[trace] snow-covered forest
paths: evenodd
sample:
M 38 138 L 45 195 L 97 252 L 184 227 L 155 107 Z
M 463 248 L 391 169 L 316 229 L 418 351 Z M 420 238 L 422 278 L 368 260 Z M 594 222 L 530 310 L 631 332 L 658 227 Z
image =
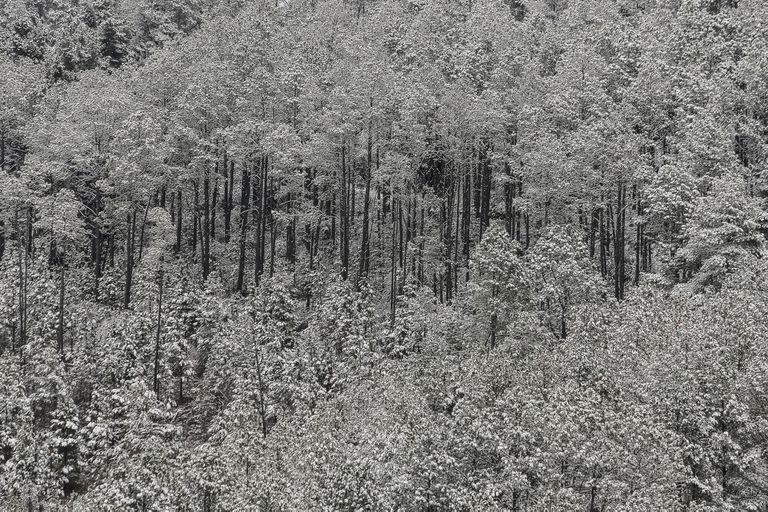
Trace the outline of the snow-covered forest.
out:
M 765 0 L 0 0 L 0 511 L 403 511 L 767 511 L 768 505 L 768 4 Z

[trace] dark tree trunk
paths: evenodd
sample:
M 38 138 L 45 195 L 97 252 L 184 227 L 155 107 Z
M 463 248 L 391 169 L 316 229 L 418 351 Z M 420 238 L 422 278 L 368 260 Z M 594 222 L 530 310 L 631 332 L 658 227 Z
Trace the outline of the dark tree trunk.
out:
M 341 152 L 341 173 L 340 192 L 339 222 L 341 241 L 340 247 L 341 255 L 341 276 L 344 281 L 348 278 L 349 257 L 349 229 L 348 225 L 349 221 L 348 213 L 347 192 L 347 173 L 346 150 L 345 143 L 342 143 Z
M 295 265 L 296 259 L 296 228 L 297 220 L 295 215 L 290 217 L 286 228 L 286 258 L 291 266 Z M 292 205 L 293 197 L 290 191 L 287 196 L 286 211 L 289 216 L 292 212 Z
M 211 211 L 210 232 L 209 241 L 211 240 L 216 241 L 216 218 L 217 208 L 219 200 L 219 176 L 217 172 L 215 175 L 211 206 Z
M 174 249 L 175 254 L 179 254 L 181 250 L 182 232 L 182 214 L 183 210 L 182 205 L 182 191 L 180 187 L 176 193 L 176 206 L 177 210 L 176 219 L 176 240 L 175 244 Z
M 138 259 L 141 260 L 143 255 L 143 250 L 145 234 L 145 230 L 149 211 L 150 207 L 150 203 L 148 200 L 146 205 L 144 214 L 142 220 L 139 239 L 139 252 Z
M 642 203 L 640 198 L 640 194 L 637 189 L 637 185 L 635 185 L 633 190 L 635 196 L 636 226 L 635 255 L 634 284 L 635 286 L 639 285 L 642 267 L 641 266 L 642 253 L 644 245 L 644 226 L 642 220 L 643 211 L 642 208 Z
M 193 256 L 196 256 L 197 251 L 198 235 L 198 230 L 200 213 L 199 208 L 199 188 L 197 180 L 195 180 L 194 185 L 194 193 L 193 216 L 192 223 L 193 221 L 192 239 L 191 243 L 192 251 Z
M 607 254 L 609 241 L 607 239 L 607 231 L 605 225 L 605 212 L 603 208 L 599 208 L 599 236 L 600 256 L 599 254 L 600 262 L 600 271 L 603 278 L 607 277 Z
M 65 276 L 65 266 L 64 255 L 62 254 L 59 259 L 59 268 L 60 278 L 58 312 L 57 333 L 57 349 L 60 355 L 64 353 L 64 316 L 65 294 L 65 285 L 66 281 Z
M 480 163 L 482 175 L 481 179 L 482 185 L 481 195 L 482 199 L 480 224 L 481 236 L 490 223 L 490 202 L 492 186 L 492 169 L 488 155 L 489 143 L 485 140 L 482 144 Z
M 246 242 L 248 227 L 248 213 L 250 206 L 250 189 L 251 191 L 250 176 L 246 165 L 242 165 L 240 209 L 240 226 L 239 249 L 239 258 L 236 289 L 242 294 L 246 294 L 244 279 L 246 262 Z
M 274 276 L 275 268 L 276 246 L 277 232 L 277 220 L 275 216 L 271 213 L 270 220 L 270 266 L 269 277 L 271 278 Z
M 0 219 L 0 260 L 1 262 L 5 251 L 6 240 L 5 231 L 5 226 L 4 222 Z
M 101 228 L 98 224 L 98 219 L 94 219 L 93 223 L 95 235 L 95 244 L 94 255 L 95 259 L 94 264 L 94 277 L 95 281 L 94 286 L 94 296 L 98 302 L 100 289 L 100 282 L 102 274 L 103 262 L 103 234 Z
M 462 210 L 462 229 L 463 251 L 464 261 L 467 262 L 469 261 L 471 245 L 471 202 L 472 198 L 471 179 L 471 172 L 467 172 L 464 177 L 463 203 Z
M 18 248 L 18 301 L 19 346 L 25 345 L 27 336 L 27 283 L 29 254 L 20 229 L 19 214 L 18 210 L 14 210 L 14 226 L 17 234 Z
M 260 275 L 263 268 L 263 253 L 262 249 L 263 237 L 263 225 L 262 220 L 264 216 L 264 203 L 263 199 L 264 191 L 264 157 L 259 157 L 257 166 L 253 170 L 251 174 L 252 188 L 252 200 L 254 214 L 255 234 L 254 267 L 254 282 L 258 285 Z
M 153 381 L 153 389 L 155 394 L 159 399 L 160 389 L 159 376 L 160 358 L 162 314 L 162 308 L 164 285 L 164 275 L 162 269 L 159 274 L 158 306 L 154 358 Z
M 211 233 L 210 200 L 210 177 L 206 168 L 203 183 L 203 209 L 202 230 L 201 234 L 202 238 L 202 244 L 201 253 L 202 263 L 203 279 L 207 281 L 210 271 L 210 239 Z
M 443 258 L 445 287 L 445 299 L 448 304 L 452 303 L 453 284 L 452 280 L 453 272 L 451 257 L 453 250 L 452 218 L 453 202 L 453 198 L 455 191 L 455 185 L 452 179 L 448 188 L 448 197 L 443 201 L 441 218 L 442 229 L 444 236 L 444 254 Z
M 234 170 L 234 163 L 233 161 L 229 163 L 228 177 L 225 178 L 224 191 L 224 239 L 225 243 L 229 243 L 231 239 L 231 220 L 233 205 Z
M 624 296 L 625 272 L 625 222 L 626 214 L 625 210 L 626 192 L 626 187 L 620 181 L 617 185 L 617 198 L 615 227 L 614 246 L 614 281 L 615 295 L 617 300 L 623 300 Z
M 475 216 L 477 219 L 481 219 L 482 189 L 482 181 L 483 173 L 481 163 L 481 151 L 478 147 L 475 151 L 472 178 L 473 196 L 474 194 L 473 203 Z
M 396 263 L 396 245 L 398 225 L 393 216 L 392 221 L 391 255 L 390 268 L 390 324 L 394 326 L 396 311 L 397 286 L 396 281 L 397 272 Z
M 124 307 L 128 309 L 130 302 L 133 276 L 134 258 L 135 232 L 136 228 L 136 213 L 134 209 L 133 213 L 128 213 L 127 218 L 126 260 L 126 279 L 124 291 Z
M 363 200 L 362 238 L 361 243 L 358 279 L 366 278 L 369 269 L 370 253 L 369 228 L 370 191 L 371 181 L 371 146 L 369 140 L 367 169 L 365 179 L 365 190 Z
M 505 167 L 506 173 L 506 180 L 504 184 L 505 214 L 504 213 L 505 229 L 510 237 L 514 238 L 513 227 L 513 204 L 514 200 L 512 179 L 510 166 L 506 163 Z
M 590 219 L 589 236 L 589 248 L 590 260 L 593 261 L 595 257 L 596 251 L 596 231 L 598 230 L 599 220 L 599 213 L 598 209 L 593 207 L 591 211 Z
M 269 161 L 266 155 L 261 160 L 262 167 L 261 178 L 261 184 L 262 188 L 261 192 L 260 207 L 261 214 L 260 221 L 259 239 L 257 243 L 257 249 L 259 252 L 258 265 L 256 271 L 256 284 L 259 285 L 260 277 L 263 273 L 265 260 L 267 223 L 271 216 L 271 203 L 268 179 Z

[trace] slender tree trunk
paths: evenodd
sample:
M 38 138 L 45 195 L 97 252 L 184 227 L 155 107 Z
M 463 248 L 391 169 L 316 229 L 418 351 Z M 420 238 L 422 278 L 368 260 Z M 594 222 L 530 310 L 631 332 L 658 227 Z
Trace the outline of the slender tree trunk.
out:
M 588 241 L 589 239 L 589 248 L 590 260 L 594 261 L 595 256 L 596 252 L 596 232 L 598 228 L 599 222 L 599 214 L 598 209 L 593 207 L 591 211 L 590 218 L 590 223 Z
M 216 218 L 217 208 L 219 200 L 219 176 L 217 172 L 215 175 L 211 206 L 211 210 L 210 233 L 209 240 L 216 241 Z M 225 181 L 226 184 L 226 178 Z
M 273 213 L 270 217 L 270 267 L 269 276 L 270 278 L 274 276 L 275 266 L 276 247 L 277 231 L 277 220 Z
M 33 231 L 34 216 L 32 207 L 31 205 L 26 207 L 26 251 L 29 256 L 34 256 L 34 246 L 33 241 L 34 229 Z
M 233 205 L 234 170 L 234 161 L 229 163 L 228 177 L 225 177 L 224 186 L 224 239 L 225 243 L 229 243 L 231 239 L 231 220 Z
M 261 196 L 261 208 L 262 212 L 260 220 L 261 224 L 260 233 L 260 238 L 257 244 L 259 252 L 259 264 L 257 269 L 256 280 L 257 285 L 264 270 L 266 243 L 267 222 L 271 217 L 271 204 L 268 179 L 269 164 L 268 157 L 264 156 L 262 159 L 262 170 L 261 183 L 262 187 Z
M 19 342 L 20 347 L 26 345 L 27 331 L 27 286 L 28 264 L 29 255 L 26 249 L 27 247 L 21 234 L 18 210 L 14 210 L 14 221 L 18 244 L 18 280 L 19 284 L 18 297 L 19 308 L 18 306 Z
M 150 208 L 150 202 L 148 199 L 147 203 L 142 221 L 140 232 L 139 243 L 139 252 L 138 259 L 141 260 L 143 255 L 143 250 L 145 234 L 145 230 L 148 217 L 148 213 Z
M 496 347 L 497 339 L 498 317 L 497 312 L 493 311 L 490 316 L 490 325 L 489 348 L 492 352 Z M 493 284 L 492 289 L 492 298 L 496 299 L 498 292 L 497 286 Z
M 624 261 L 624 201 L 625 189 L 621 181 L 617 185 L 616 207 L 614 227 L 614 289 L 616 300 L 623 300 L 623 294 L 625 270 Z
M 368 272 L 370 256 L 369 225 L 370 192 L 371 180 L 371 144 L 369 138 L 368 155 L 367 170 L 365 178 L 365 190 L 363 200 L 362 238 L 361 243 L 358 279 L 362 279 L 366 277 Z
M 176 219 L 176 240 L 175 244 L 174 249 L 175 254 L 179 254 L 181 250 L 182 234 L 182 214 L 183 210 L 182 205 L 182 191 L 180 187 L 176 193 L 176 206 L 177 210 Z
M 193 221 L 192 240 L 192 253 L 195 257 L 197 252 L 198 234 L 198 230 L 200 213 L 199 208 L 199 188 L 197 180 L 195 180 L 194 185 L 194 197 L 193 212 L 193 216 L 192 223 Z
M 641 255 L 644 244 L 644 226 L 641 220 L 643 212 L 639 193 L 637 191 L 637 187 L 635 184 L 636 205 L 635 203 L 636 215 L 636 229 L 635 252 L 635 261 L 634 284 L 635 286 L 639 285 L 641 270 Z
M 396 282 L 396 276 L 397 272 L 396 267 L 396 250 L 397 224 L 393 216 L 392 223 L 391 256 L 390 289 L 390 322 L 392 326 L 394 326 L 396 311 L 396 299 L 397 295 Z
M 604 209 L 600 207 L 599 212 L 599 220 L 598 218 L 599 227 L 600 265 L 600 271 L 603 278 L 607 277 L 607 249 L 608 243 L 606 239 L 605 216 Z
M 158 305 L 154 358 L 153 383 L 153 389 L 155 394 L 159 399 L 160 390 L 159 375 L 160 359 L 161 337 L 162 315 L 162 309 L 164 285 L 164 274 L 161 269 L 159 276 Z
M 523 214 L 520 210 L 520 208 L 516 208 L 516 239 L 518 243 L 522 243 L 522 234 L 521 223 Z M 517 197 L 522 198 L 523 194 L 523 190 L 522 179 L 518 177 L 517 184 Z
M 207 168 L 203 180 L 203 222 L 201 235 L 202 237 L 202 245 L 201 252 L 202 262 L 203 280 L 207 280 L 210 272 L 210 240 L 211 232 L 210 199 L 210 179 Z
M 136 224 L 136 213 L 134 209 L 133 212 L 128 213 L 127 218 L 127 229 L 126 252 L 126 279 L 124 293 L 124 307 L 128 308 L 130 304 L 133 275 L 134 259 L 135 234 Z
M 248 214 L 250 207 L 250 192 L 251 188 L 250 179 L 250 175 L 246 165 L 242 166 L 241 186 L 240 213 L 239 258 L 236 289 L 243 295 L 246 295 L 244 276 L 245 276 L 246 256 L 246 246 L 248 227 Z
M 347 173 L 346 150 L 346 144 L 342 141 L 341 154 L 341 173 L 340 192 L 339 222 L 341 241 L 341 276 L 344 281 L 348 278 L 349 257 L 349 232 L 348 223 L 349 221 L 347 207 Z
M 485 229 L 489 227 L 490 223 L 490 202 L 492 186 L 492 168 L 489 161 L 488 150 L 490 149 L 488 141 L 482 141 L 480 163 L 482 175 L 482 188 L 481 193 L 482 197 L 481 210 L 481 238 L 484 233 Z
M 0 121 L 0 174 L 5 176 L 6 168 L 6 134 L 5 125 L 4 121 Z
M 403 218 L 402 203 L 402 199 L 398 199 L 396 202 L 398 207 L 396 208 L 397 214 L 395 217 L 395 221 L 397 222 L 398 226 L 397 233 L 398 231 L 398 259 L 399 267 L 403 269 L 404 263 L 404 250 Z M 393 210 L 394 213 L 394 207 Z
M 94 295 L 96 300 L 99 301 L 100 283 L 102 272 L 102 265 L 103 257 L 102 253 L 103 249 L 103 236 L 101 228 L 98 224 L 98 219 L 94 219 L 95 244 L 94 281 Z
M 292 205 L 293 197 L 291 192 L 288 191 L 286 207 L 286 213 L 289 217 L 286 229 L 286 258 L 291 266 L 295 265 L 296 259 L 296 228 L 297 220 L 295 215 L 291 216 L 292 212 Z
M 252 199 L 254 214 L 254 222 L 256 230 L 255 235 L 254 268 L 254 282 L 257 287 L 259 282 L 259 277 L 263 268 L 262 257 L 263 225 L 262 220 L 264 216 L 264 157 L 259 157 L 257 166 L 253 170 L 251 175 L 252 187 Z
M 472 199 L 471 172 L 472 171 L 465 173 L 464 180 L 462 215 L 463 216 L 462 225 L 463 253 L 465 263 L 469 261 L 471 245 L 471 211 L 472 207 L 471 203 Z M 467 272 L 467 281 L 469 276 Z
M 513 228 L 513 200 L 514 202 L 511 170 L 509 164 L 505 164 L 506 180 L 504 184 L 505 212 L 504 221 L 505 219 L 505 228 L 507 233 L 510 237 L 514 237 Z
M 479 148 L 474 149 L 474 157 L 472 177 L 473 185 L 472 183 L 474 197 L 473 202 L 475 217 L 481 221 L 481 232 L 482 230 L 482 216 L 481 218 L 482 210 L 481 206 L 482 204 L 482 191 L 483 187 L 482 180 L 483 174 L 480 163 L 481 159 L 481 152 Z
M 453 284 L 452 280 L 453 272 L 451 258 L 453 250 L 452 246 L 453 242 L 452 223 L 453 198 L 455 189 L 454 179 L 451 179 L 448 189 L 448 197 L 444 200 L 442 208 L 442 230 L 444 234 L 444 255 L 443 262 L 444 266 L 445 290 L 445 297 L 448 304 L 452 303 Z
M 57 335 L 57 349 L 59 353 L 63 355 L 64 351 L 64 316 L 65 294 L 65 264 L 63 253 L 59 260 L 60 269 L 59 267 L 60 276 L 59 297 L 58 312 Z

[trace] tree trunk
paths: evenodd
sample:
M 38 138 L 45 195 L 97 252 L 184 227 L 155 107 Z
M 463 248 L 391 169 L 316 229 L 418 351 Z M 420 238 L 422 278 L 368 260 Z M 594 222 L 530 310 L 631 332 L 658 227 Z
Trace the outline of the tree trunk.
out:
M 59 353 L 63 355 L 64 351 L 64 315 L 65 293 L 65 264 L 63 253 L 59 260 L 60 270 L 59 302 L 58 307 L 57 339 L 57 349 Z
M 219 200 L 219 175 L 217 172 L 214 177 L 214 185 L 212 197 L 211 208 L 210 234 L 209 239 L 210 240 L 216 241 L 216 219 L 217 207 Z
M 371 170 L 371 146 L 369 141 L 367 169 L 365 179 L 365 190 L 363 200 L 362 238 L 361 242 L 360 257 L 358 275 L 358 280 L 365 278 L 369 269 L 370 253 L 369 228 L 370 191 L 372 171 Z
M 599 228 L 599 240 L 600 252 L 599 256 L 600 260 L 600 271 L 603 278 L 607 277 L 607 255 L 608 241 L 606 240 L 605 215 L 604 209 L 601 207 L 598 214 L 599 218 L 598 220 Z
M 228 177 L 225 177 L 224 188 L 224 239 L 225 243 L 229 243 L 231 239 L 231 220 L 233 205 L 234 170 L 234 161 L 229 163 Z M 225 175 L 226 173 L 226 167 L 225 169 Z
M 259 157 L 257 166 L 253 169 L 251 174 L 252 190 L 252 197 L 251 201 L 253 205 L 254 217 L 254 222 L 256 230 L 255 235 L 254 268 L 254 282 L 257 287 L 259 281 L 259 277 L 263 268 L 262 257 L 263 230 L 264 204 L 263 198 L 264 192 L 264 157 Z
M 197 249 L 198 236 L 199 216 L 199 188 L 197 180 L 195 180 L 194 185 L 194 197 L 193 212 L 193 216 L 192 223 L 193 221 L 192 242 L 191 244 L 192 248 L 192 255 L 196 257 Z
M 18 321 L 19 325 L 19 346 L 25 345 L 27 336 L 27 287 L 28 263 L 29 255 L 26 249 L 26 245 L 20 231 L 19 214 L 18 210 L 14 210 L 14 221 L 18 242 L 18 281 L 19 285 L 18 296 L 18 301 L 19 305 L 18 312 L 19 317 Z
M 481 238 L 484 233 L 485 229 L 489 227 L 490 221 L 490 202 L 492 186 L 492 169 L 488 154 L 490 147 L 488 140 L 481 143 L 480 164 L 482 174 L 481 181 L 482 185 L 481 192 L 482 201 L 481 206 L 480 226 Z
M 462 228 L 463 254 L 465 263 L 469 261 L 471 245 L 471 204 L 472 198 L 471 177 L 471 173 L 469 170 L 464 177 L 463 203 L 462 210 Z M 467 281 L 469 275 L 467 273 Z
M 145 234 L 145 230 L 148 217 L 148 213 L 150 208 L 150 201 L 148 200 L 145 208 L 145 212 L 143 217 L 140 231 L 139 244 L 140 244 L 139 248 L 139 252 L 138 259 L 141 260 L 143 255 L 143 249 Z
M 453 272 L 451 258 L 453 250 L 452 246 L 453 242 L 452 225 L 452 221 L 453 199 L 455 188 L 454 180 L 452 178 L 448 190 L 448 196 L 444 201 L 442 207 L 441 231 L 444 233 L 444 250 L 443 263 L 445 268 L 444 272 L 445 286 L 445 298 L 447 303 L 451 305 L 453 290 L 453 281 L 452 283 Z
M 164 286 L 164 274 L 162 269 L 159 274 L 158 310 L 157 316 L 156 335 L 154 355 L 153 386 L 154 393 L 158 399 L 159 397 L 160 389 L 159 376 L 161 337 L 162 306 Z
M 347 173 L 346 150 L 346 144 L 342 141 L 341 154 L 341 172 L 339 194 L 340 192 L 339 218 L 339 222 L 341 242 L 340 246 L 341 256 L 341 276 L 344 281 L 348 278 L 349 257 L 349 232 L 348 223 L 349 221 L 347 207 Z
M 615 226 L 614 245 L 614 286 L 615 296 L 617 300 L 623 300 L 624 294 L 625 270 L 625 259 L 624 255 L 625 247 L 625 201 L 626 189 L 623 183 L 619 182 L 617 185 L 617 197 Z
M 514 197 L 511 172 L 509 164 L 505 164 L 506 180 L 504 184 L 505 214 L 504 218 L 505 222 L 505 228 L 508 235 L 512 238 L 514 238 L 513 225 L 513 205 Z
M 258 285 L 261 276 L 264 270 L 266 243 L 267 222 L 271 215 L 271 204 L 268 180 L 269 161 L 267 156 L 263 156 L 261 160 L 262 167 L 261 180 L 261 190 L 260 209 L 261 213 L 260 222 L 259 239 L 257 242 L 257 250 L 259 251 L 258 266 L 256 270 L 256 285 Z
M 174 249 L 175 254 L 179 254 L 181 250 L 182 230 L 182 191 L 180 187 L 176 194 L 176 206 L 177 210 L 176 219 L 176 240 L 175 244 Z
M 201 256 L 202 262 L 203 280 L 207 280 L 210 272 L 210 237 L 211 233 L 210 200 L 210 178 L 207 168 L 203 180 L 203 221 L 201 234 L 202 238 Z
M 296 229 L 297 219 L 295 215 L 290 217 L 286 229 L 286 258 L 291 266 L 295 265 L 296 259 Z M 292 205 L 293 197 L 290 191 L 287 196 L 286 213 L 290 216 L 292 212 Z
M 102 272 L 102 265 L 103 257 L 102 253 L 103 249 L 103 236 L 101 228 L 98 224 L 98 219 L 94 219 L 95 242 L 95 246 L 94 276 L 95 281 L 94 286 L 94 295 L 97 302 L 99 298 L 99 289 Z
M 130 302 L 133 276 L 134 258 L 135 232 L 136 226 L 136 215 L 135 210 L 131 213 L 129 212 L 127 216 L 127 229 L 126 252 L 126 279 L 124 293 L 124 307 L 128 309 Z
M 391 253 L 390 278 L 390 322 L 392 326 L 394 326 L 396 310 L 396 298 L 397 294 L 396 285 L 396 250 L 397 224 L 393 215 L 392 224 Z
M 250 191 L 251 187 L 250 180 L 250 175 L 246 165 L 242 166 L 241 186 L 240 213 L 239 258 L 236 289 L 244 296 L 246 293 L 244 280 L 246 261 L 246 243 L 248 227 L 248 213 L 250 206 Z

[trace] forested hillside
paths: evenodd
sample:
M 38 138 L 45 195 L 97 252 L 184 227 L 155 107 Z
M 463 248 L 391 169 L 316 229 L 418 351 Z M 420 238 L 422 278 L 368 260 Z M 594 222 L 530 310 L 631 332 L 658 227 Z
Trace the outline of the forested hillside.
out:
M 768 511 L 768 119 L 768 1 L 754 0 L 0 0 L 0 511 L 652 511 Z

